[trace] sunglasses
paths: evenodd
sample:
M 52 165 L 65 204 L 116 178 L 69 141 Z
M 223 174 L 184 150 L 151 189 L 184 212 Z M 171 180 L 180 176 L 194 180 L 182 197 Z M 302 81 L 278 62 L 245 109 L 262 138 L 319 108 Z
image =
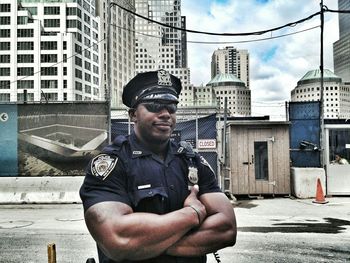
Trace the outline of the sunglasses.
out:
M 148 111 L 153 113 L 157 113 L 163 110 L 164 109 L 166 109 L 170 114 L 174 114 L 177 110 L 177 105 L 173 103 L 168 104 L 156 103 L 148 102 L 146 103 L 142 103 L 142 104 L 147 110 Z

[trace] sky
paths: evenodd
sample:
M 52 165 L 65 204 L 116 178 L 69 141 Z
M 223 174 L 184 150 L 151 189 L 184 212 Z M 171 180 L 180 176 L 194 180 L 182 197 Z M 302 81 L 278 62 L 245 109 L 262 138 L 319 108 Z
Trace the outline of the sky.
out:
M 320 68 L 320 45 L 321 41 L 320 16 L 318 15 L 311 19 L 294 26 L 256 36 L 232 37 L 187 33 L 188 64 L 191 74 L 191 82 L 195 85 L 205 85 L 210 81 L 211 73 L 211 56 L 215 50 L 229 46 L 233 46 L 239 49 L 247 49 L 250 55 L 250 85 L 252 100 L 252 116 L 258 116 L 269 115 L 271 120 L 285 120 L 285 102 L 291 100 L 290 91 L 296 87 L 297 83 L 308 71 Z M 306 18 L 320 10 L 320 0 L 194 0 L 181 0 L 181 14 L 186 17 L 186 28 L 192 30 L 221 33 L 240 33 L 261 31 L 279 27 Z M 339 39 L 338 22 L 338 13 L 325 12 L 324 37 L 324 69 L 330 69 L 333 73 L 333 43 Z M 337 0 L 324 0 L 324 5 L 331 10 L 338 10 Z M 211 42 L 229 42 L 227 43 L 207 44 L 191 43 L 192 41 Z M 278 37 L 288 34 L 288 36 Z

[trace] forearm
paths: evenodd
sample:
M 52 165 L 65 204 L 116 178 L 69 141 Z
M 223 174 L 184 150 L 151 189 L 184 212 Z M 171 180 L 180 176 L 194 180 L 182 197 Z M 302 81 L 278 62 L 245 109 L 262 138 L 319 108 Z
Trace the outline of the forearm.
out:
M 89 224 L 89 229 L 96 241 L 107 256 L 117 261 L 126 259 L 131 260 L 140 260 L 155 257 L 163 253 L 167 248 L 175 243 L 179 240 L 190 230 L 198 225 L 198 219 L 195 211 L 191 208 L 187 207 L 164 215 L 159 215 L 147 213 L 129 213 L 118 217 L 118 220 L 114 220 L 116 217 L 110 214 L 105 215 L 103 220 L 92 219 L 91 222 L 96 221 L 101 221 L 96 224 Z M 101 211 L 97 214 L 101 217 Z M 95 231 L 94 228 L 99 229 L 99 231 Z
M 191 232 L 186 235 L 173 245 L 167 249 L 166 253 L 170 255 L 177 256 L 197 256 L 207 254 L 218 250 L 224 247 L 234 245 L 236 240 L 236 229 L 235 222 L 228 222 L 223 214 L 217 213 L 206 218 L 206 219 L 203 223 L 198 230 Z

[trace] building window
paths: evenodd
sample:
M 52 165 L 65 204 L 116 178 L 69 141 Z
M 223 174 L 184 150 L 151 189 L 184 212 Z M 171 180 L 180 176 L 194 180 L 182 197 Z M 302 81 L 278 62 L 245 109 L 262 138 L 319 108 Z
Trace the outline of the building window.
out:
M 10 94 L 6 93 L 0 93 L 0 101 L 5 102 L 9 102 L 10 100 Z
M 1 29 L 0 32 L 0 38 L 9 38 L 10 36 L 10 29 Z
M 91 75 L 87 73 L 85 73 L 84 77 L 85 81 L 91 82 Z
M 20 54 L 18 55 L 17 56 L 17 63 L 33 63 L 34 61 L 34 55 L 32 54 Z
M 56 93 L 42 93 L 41 96 L 41 100 L 50 101 L 57 101 L 58 99 L 58 94 Z
M 82 79 L 82 71 L 78 69 L 75 69 L 75 77 Z
M 20 76 L 33 76 L 34 74 L 34 68 L 32 67 L 18 67 L 17 70 L 17 75 Z
M 80 57 L 76 56 L 75 57 L 75 65 L 77 65 L 81 67 L 82 67 L 82 59 Z
M 44 7 L 44 14 L 47 15 L 59 15 L 60 13 L 60 7 L 58 6 L 51 6 L 47 7 Z
M 82 83 L 81 83 L 77 81 L 75 81 L 75 90 L 80 91 L 82 91 Z
M 58 87 L 58 81 L 56 80 L 41 80 L 41 89 L 57 89 Z
M 41 75 L 44 76 L 48 76 L 57 75 L 57 67 L 41 67 Z
M 81 9 L 79 9 L 75 7 L 67 7 L 67 16 L 72 15 L 76 15 L 81 18 Z
M 82 54 L 82 47 L 80 45 L 76 44 L 75 45 L 75 52 L 79 54 Z
M 34 50 L 34 42 L 17 42 L 17 50 Z
M 60 19 L 44 19 L 44 27 L 60 27 Z
M 10 76 L 10 68 L 0 68 L 0 76 Z
M 17 89 L 34 89 L 34 80 L 18 80 L 17 83 Z
M 10 55 L 0 55 L 0 63 L 10 63 Z
M 10 12 L 11 10 L 11 4 L 0 4 L 0 12 Z
M 41 44 L 41 50 L 57 50 L 57 42 L 55 41 L 42 41 Z
M 27 10 L 33 15 L 37 15 L 37 7 L 26 7 Z
M 67 73 L 67 67 L 63 67 L 63 75 L 65 75 L 66 77 Z
M 10 81 L 6 80 L 0 80 L 0 89 L 10 89 Z
M 24 16 L 21 16 L 17 17 L 17 24 L 19 25 L 23 25 L 28 23 L 28 17 Z
M 10 50 L 10 42 L 0 42 L 0 50 Z
M 33 37 L 34 35 L 34 30 L 32 29 L 18 29 L 17 32 L 17 36 L 18 38 L 25 37 Z
M 63 88 L 66 89 L 67 87 L 67 80 L 63 80 Z
M 0 17 L 0 25 L 10 25 L 10 20 L 11 22 L 10 16 L 3 16 L 5 17 Z
M 48 63 L 57 62 L 57 55 L 55 54 L 41 54 L 41 63 Z

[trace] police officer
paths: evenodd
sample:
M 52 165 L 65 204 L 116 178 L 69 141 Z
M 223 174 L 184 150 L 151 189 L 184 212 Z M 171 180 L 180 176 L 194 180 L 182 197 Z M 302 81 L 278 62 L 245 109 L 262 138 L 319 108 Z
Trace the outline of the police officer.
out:
M 178 98 L 181 91 L 181 83 L 179 79 L 163 70 L 141 73 L 136 76 L 123 88 L 123 103 L 130 108 L 129 115 L 134 123 L 134 132 L 129 136 L 119 136 L 97 156 L 91 160 L 80 193 L 84 207 L 86 224 L 97 245 L 100 262 L 157 262 L 165 263 L 206 262 L 206 255 L 224 247 L 234 245 L 236 240 L 236 223 L 233 208 L 226 196 L 220 191 L 214 174 L 208 163 L 185 143 L 175 143 L 169 139 L 175 127 Z

